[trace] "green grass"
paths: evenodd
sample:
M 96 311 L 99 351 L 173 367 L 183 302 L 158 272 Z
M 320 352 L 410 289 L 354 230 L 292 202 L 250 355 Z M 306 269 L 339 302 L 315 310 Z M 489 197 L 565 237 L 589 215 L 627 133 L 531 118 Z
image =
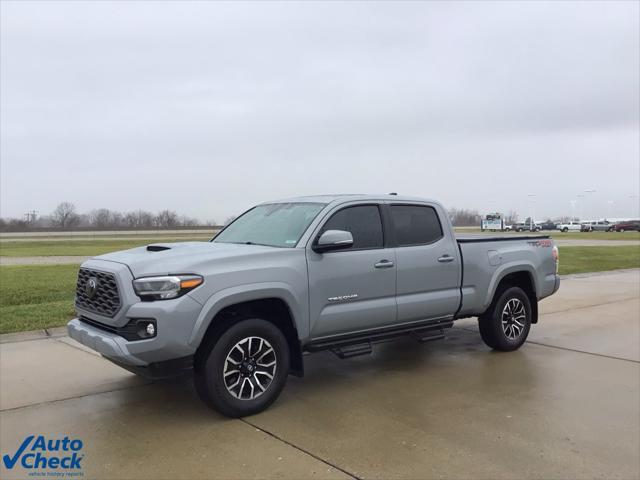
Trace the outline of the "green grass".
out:
M 0 333 L 41 329 L 64 325 L 74 314 L 73 302 L 76 279 L 79 265 L 50 265 L 0 266 Z
M 557 232 L 539 232 L 541 233 L 550 235 L 555 239 L 574 239 L 597 240 L 640 240 L 640 232 L 565 232 L 567 233 Z
M 488 231 L 482 232 L 478 229 L 456 229 L 457 235 L 476 234 L 480 233 L 488 235 L 512 235 L 516 236 L 531 235 L 547 235 L 557 239 L 590 240 L 640 240 L 640 232 L 566 232 L 552 231 L 530 232 L 526 231 L 522 232 L 492 232 Z
M 560 255 L 560 274 L 565 274 L 606 271 L 610 270 L 630 268 L 640 268 L 640 245 L 633 246 L 579 247 L 559 247 Z
M 132 238 L 93 238 L 89 237 L 79 238 L 75 237 L 53 239 L 55 238 L 3 239 L 0 243 L 0 256 L 15 257 L 46 256 L 93 256 L 120 250 L 127 249 L 154 243 L 165 243 L 187 241 L 205 241 L 211 238 L 212 234 L 207 233 L 201 235 L 167 236 Z M 540 234 L 550 235 L 556 239 L 570 239 L 591 240 L 595 239 L 608 240 L 640 240 L 640 232 L 626 232 L 622 233 L 594 232 L 587 233 L 573 232 L 564 233 L 558 232 L 540 232 Z M 529 232 L 484 232 L 488 235 L 524 235 Z M 458 230 L 458 234 L 473 233 L 479 233 L 479 230 Z M 121 237 L 126 237 L 127 233 L 123 232 Z
M 164 238 L 160 237 L 127 239 L 108 239 L 54 240 L 4 241 L 0 243 L 0 255 L 10 257 L 49 256 L 93 256 L 120 250 L 127 249 L 154 243 L 164 243 L 190 241 L 206 241 L 212 237 L 208 236 L 193 236 L 181 238 Z
M 0 266 L 0 333 L 41 329 L 64 325 L 74 314 L 73 301 L 78 265 L 50 265 Z M 640 267 L 640 245 L 635 246 L 575 247 L 560 247 L 560 273 L 564 274 L 603 271 L 609 270 Z

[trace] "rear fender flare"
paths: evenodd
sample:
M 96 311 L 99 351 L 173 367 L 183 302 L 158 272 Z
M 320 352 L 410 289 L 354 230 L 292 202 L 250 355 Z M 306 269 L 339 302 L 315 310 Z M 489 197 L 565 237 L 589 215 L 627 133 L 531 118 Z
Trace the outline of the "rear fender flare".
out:
M 536 276 L 536 271 L 533 263 L 526 261 L 524 262 L 520 261 L 516 263 L 508 263 L 500 266 L 494 273 L 490 281 L 488 290 L 481 309 L 483 311 L 487 309 L 491 304 L 499 284 L 506 276 L 513 273 L 524 272 L 528 273 L 530 277 L 536 293 L 535 292 L 536 297 L 539 290 L 539 287 Z

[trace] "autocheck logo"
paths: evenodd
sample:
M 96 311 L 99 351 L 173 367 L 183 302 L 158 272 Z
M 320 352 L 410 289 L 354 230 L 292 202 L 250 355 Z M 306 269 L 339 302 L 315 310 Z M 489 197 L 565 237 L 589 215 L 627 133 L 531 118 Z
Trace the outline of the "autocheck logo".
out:
M 42 435 L 28 435 L 12 455 L 7 454 L 3 455 L 3 462 L 5 467 L 10 470 L 17 466 L 30 470 L 29 476 L 45 476 L 49 477 L 62 476 L 70 477 L 84 475 L 79 471 L 82 467 L 81 462 L 84 457 L 82 452 L 83 442 L 79 439 L 71 439 L 66 436 L 62 438 L 46 438 Z M 50 470 L 47 472 L 37 472 L 33 470 Z M 66 470 L 66 472 L 59 471 Z

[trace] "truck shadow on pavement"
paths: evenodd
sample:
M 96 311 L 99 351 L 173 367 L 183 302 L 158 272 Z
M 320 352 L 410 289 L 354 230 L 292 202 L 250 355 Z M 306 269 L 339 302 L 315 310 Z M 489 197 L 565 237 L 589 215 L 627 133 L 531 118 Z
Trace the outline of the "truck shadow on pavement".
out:
M 256 417 L 268 415 L 270 411 L 279 411 L 317 404 L 332 405 L 341 410 L 345 404 L 364 402 L 368 405 L 394 397 L 394 402 L 407 402 L 424 401 L 425 395 L 438 398 L 443 383 L 455 382 L 461 390 L 487 392 L 505 385 L 516 385 L 532 392 L 542 380 L 525 351 L 532 346 L 525 345 L 520 351 L 508 353 L 495 352 L 486 347 L 477 333 L 455 328 L 448 331 L 446 339 L 423 343 L 410 338 L 404 338 L 374 346 L 373 354 L 342 360 L 328 351 L 305 356 L 305 376 L 301 378 L 290 376 L 281 396 L 270 409 Z M 226 418 L 202 404 L 197 395 L 191 378 L 153 383 L 132 389 L 122 390 L 121 395 L 134 402 L 152 400 L 148 407 L 151 411 L 158 409 L 158 414 L 164 415 L 171 404 L 176 406 L 174 413 L 182 420 L 222 420 Z M 405 391 L 404 396 L 396 397 L 397 391 Z M 305 412 L 299 411 L 302 419 Z

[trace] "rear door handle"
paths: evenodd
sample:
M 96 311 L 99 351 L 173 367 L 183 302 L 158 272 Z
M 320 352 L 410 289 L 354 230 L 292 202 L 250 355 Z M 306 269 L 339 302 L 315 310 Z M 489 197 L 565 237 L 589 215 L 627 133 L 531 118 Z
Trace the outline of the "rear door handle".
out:
M 376 268 L 390 268 L 394 266 L 394 262 L 384 259 L 373 265 Z
M 447 254 L 446 254 L 436 259 L 441 263 L 447 263 L 451 262 L 455 260 L 455 258 Z

